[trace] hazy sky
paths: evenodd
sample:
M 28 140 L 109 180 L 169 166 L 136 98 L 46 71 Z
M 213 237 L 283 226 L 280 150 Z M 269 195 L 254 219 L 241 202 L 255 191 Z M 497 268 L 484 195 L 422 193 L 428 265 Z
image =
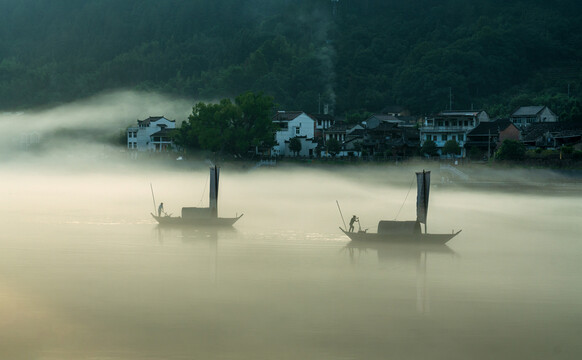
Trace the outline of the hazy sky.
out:
M 170 98 L 162 95 L 127 91 L 120 91 L 96 96 L 85 100 L 42 110 L 34 109 L 16 113 L 0 113 L 0 125 L 4 129 L 0 135 L 0 159 L 9 160 L 13 157 L 22 155 L 25 139 L 35 137 L 39 140 L 45 151 L 39 156 L 48 157 L 53 152 L 57 152 L 62 156 L 80 155 L 103 150 L 103 140 L 123 134 L 128 126 L 137 126 L 137 119 L 142 120 L 150 116 L 164 116 L 171 120 L 175 120 L 178 128 L 192 111 L 194 100 Z M 76 134 L 75 136 L 53 142 L 55 131 L 68 131 Z M 78 142 L 75 137 L 78 133 L 82 138 Z

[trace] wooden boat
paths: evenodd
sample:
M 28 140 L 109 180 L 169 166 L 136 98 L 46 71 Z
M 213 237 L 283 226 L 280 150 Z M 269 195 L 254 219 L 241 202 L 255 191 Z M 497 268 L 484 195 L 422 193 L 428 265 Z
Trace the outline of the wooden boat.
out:
M 218 217 L 218 210 L 219 168 L 213 165 L 210 169 L 210 180 L 209 203 L 209 207 L 204 208 L 192 207 L 183 207 L 181 211 L 181 216 L 179 217 L 164 215 L 157 216 L 151 212 L 152 217 L 161 225 L 176 226 L 218 227 L 230 227 L 244 215 L 242 214 L 236 217 L 226 218 Z
M 391 221 L 383 220 L 379 221 L 378 226 L 377 233 L 369 233 L 360 229 L 357 232 L 349 231 L 340 227 L 340 230 L 353 241 L 365 241 L 372 242 L 376 241 L 396 243 L 444 244 L 460 233 L 462 231 L 453 231 L 449 234 L 429 234 L 426 230 L 426 223 L 428 208 L 430 184 L 430 171 L 416 172 L 417 182 L 417 217 L 416 221 Z M 425 230 L 423 234 L 421 227 L 422 222 L 425 226 Z

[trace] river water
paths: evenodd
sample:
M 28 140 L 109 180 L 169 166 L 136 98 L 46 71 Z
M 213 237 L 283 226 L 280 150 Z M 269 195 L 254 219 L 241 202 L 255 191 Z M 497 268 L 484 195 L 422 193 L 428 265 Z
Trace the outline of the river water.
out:
M 429 215 L 429 232 L 463 231 L 443 248 L 352 246 L 337 226 L 344 226 L 337 204 L 346 220 L 356 213 L 364 227 L 374 231 L 378 219 L 414 219 L 413 168 L 380 167 L 321 170 L 285 168 L 222 172 L 219 214 L 226 217 L 245 213 L 233 229 L 159 228 L 148 213 L 162 200 L 167 211 L 178 215 L 181 206 L 207 205 L 207 171 L 201 166 L 191 170 L 178 169 L 83 171 L 26 168 L 2 172 L 3 228 L 0 243 L 0 359 L 493 359 L 576 359 L 582 357 L 582 318 L 581 243 L 582 192 L 577 181 L 564 190 L 522 191 L 517 188 L 491 190 L 442 186 L 434 174 Z

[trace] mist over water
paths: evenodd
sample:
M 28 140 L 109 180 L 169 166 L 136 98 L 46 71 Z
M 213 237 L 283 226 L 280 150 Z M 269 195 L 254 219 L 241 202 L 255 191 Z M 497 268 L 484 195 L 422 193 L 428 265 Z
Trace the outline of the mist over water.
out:
M 545 170 L 470 170 L 479 177 L 539 186 L 526 192 L 519 187 L 464 187 L 443 183 L 444 174 L 434 164 L 378 165 L 315 168 L 285 165 L 264 169 L 225 163 L 220 174 L 219 215 L 227 217 L 245 213 L 232 229 L 208 230 L 158 227 L 149 214 L 163 200 L 167 212 L 178 215 L 182 206 L 208 206 L 208 166 L 203 162 L 177 162 L 164 167 L 158 163 L 95 157 L 90 166 L 76 156 L 66 163 L 49 154 L 24 161 L 5 160 L 0 166 L 3 230 L 0 240 L 0 358 L 13 359 L 445 359 L 576 359 L 582 354 L 578 338 L 582 327 L 582 286 L 579 279 L 582 248 L 579 241 L 582 194 L 579 181 Z M 346 222 L 354 213 L 360 217 L 362 227 L 374 232 L 379 219 L 411 220 L 415 217 L 413 173 L 424 168 L 434 171 L 427 230 L 434 234 L 463 229 L 446 247 L 431 252 L 413 247 L 376 246 L 353 247 L 337 227 L 344 226 L 337 205 L 338 200 Z

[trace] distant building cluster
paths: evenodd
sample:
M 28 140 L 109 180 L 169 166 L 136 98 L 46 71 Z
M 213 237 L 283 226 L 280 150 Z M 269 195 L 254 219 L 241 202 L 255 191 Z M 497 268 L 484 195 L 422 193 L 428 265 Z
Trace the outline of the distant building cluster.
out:
M 491 120 L 486 111 L 480 110 L 447 110 L 431 116 L 421 117 L 409 116 L 405 110 L 398 108 L 371 115 L 364 121 L 357 123 L 349 123 L 328 114 L 311 114 L 301 111 L 278 111 L 271 117 L 278 129 L 274 135 L 275 146 L 258 155 L 274 157 L 317 157 L 412 156 L 428 141 L 435 142 L 437 155 L 446 155 L 443 151 L 447 142 L 457 142 L 460 152 L 455 157 L 466 157 L 469 150 L 481 152 L 485 156 L 491 156 L 505 139 L 520 141 L 529 147 L 555 148 L 567 144 L 582 144 L 582 126 L 572 123 L 558 122 L 558 118 L 547 106 L 525 106 L 515 110 L 510 117 Z M 180 149 L 173 143 L 177 131 L 174 120 L 169 120 L 161 115 L 137 121 L 137 127 L 127 128 L 127 149 L 135 152 L 146 151 L 155 152 L 176 151 Z M 336 143 L 337 149 L 330 151 L 330 142 Z
M 169 120 L 162 116 L 155 116 L 142 120 L 137 120 L 137 127 L 131 127 L 127 129 L 127 150 L 162 152 L 176 149 L 175 148 L 174 143 L 174 137 L 177 130 L 174 120 Z

